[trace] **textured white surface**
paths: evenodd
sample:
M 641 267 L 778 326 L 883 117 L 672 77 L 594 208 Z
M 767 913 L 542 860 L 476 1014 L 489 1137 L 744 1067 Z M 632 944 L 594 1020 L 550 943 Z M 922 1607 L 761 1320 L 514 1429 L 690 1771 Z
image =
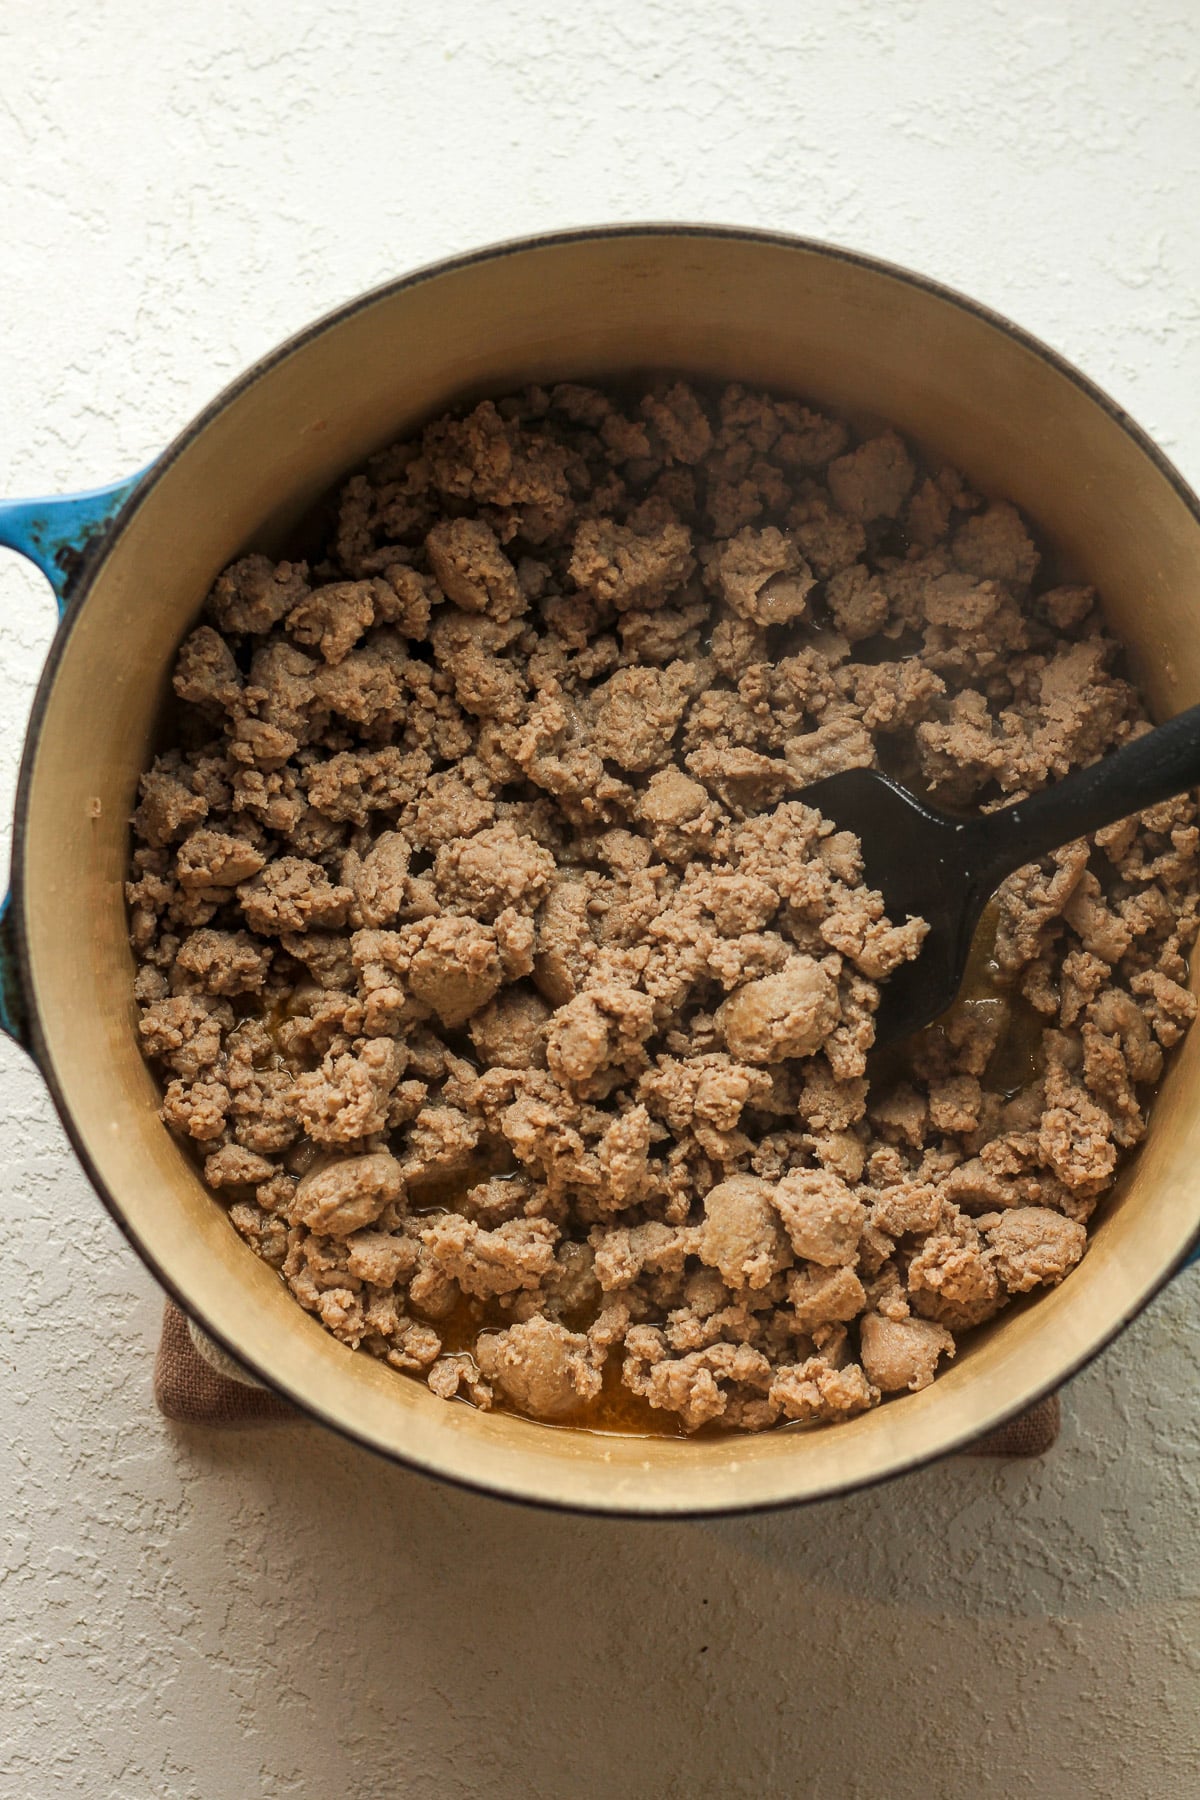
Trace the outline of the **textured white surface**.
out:
M 227 1800 L 335 1794 L 350 1800 L 818 1795 L 849 1800 L 1192 1796 L 1200 1744 L 1200 1274 L 1184 1278 L 1069 1391 L 1064 1439 L 1043 1466 L 957 1463 L 809 1512 L 714 1525 L 626 1526 L 524 1512 L 424 1483 L 305 1427 L 249 1438 L 171 1431 L 149 1404 L 158 1295 L 79 1174 L 36 1075 L 18 1051 L 0 1044 L 7 1232 L 0 1268 L 4 1574 L 0 1582 L 0 1797 Z M 593 220 L 674 216 L 789 227 L 871 250 L 954 282 L 1050 339 L 1111 390 L 1200 482 L 1200 236 L 1198 232 L 1200 14 L 1187 1 L 699 0 L 521 3 L 212 0 L 205 6 L 9 0 L 0 16 L 0 492 L 50 491 L 118 476 L 145 461 L 228 376 L 322 310 L 404 267 L 507 234 Z M 0 564 L 0 815 L 6 822 L 26 712 L 52 623 L 39 580 L 7 557 Z

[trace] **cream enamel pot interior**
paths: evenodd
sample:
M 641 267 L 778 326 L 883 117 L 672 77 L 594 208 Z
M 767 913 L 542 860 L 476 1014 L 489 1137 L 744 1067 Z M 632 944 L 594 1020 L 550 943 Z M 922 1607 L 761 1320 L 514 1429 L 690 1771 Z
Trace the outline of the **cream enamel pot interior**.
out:
M 963 1445 L 1062 1381 L 1125 1324 L 1182 1261 L 1200 1229 L 1200 1030 L 1184 1043 L 1157 1098 L 1149 1137 L 1098 1216 L 1089 1255 L 1065 1284 L 978 1331 L 935 1385 L 832 1429 L 688 1442 L 593 1436 L 449 1403 L 328 1336 L 240 1241 L 157 1115 L 158 1089 L 138 1050 L 123 900 L 129 817 L 174 653 L 219 568 L 247 549 L 275 550 L 316 498 L 375 449 L 456 401 L 503 392 L 531 379 L 593 378 L 657 368 L 763 384 L 853 412 L 879 415 L 964 469 L 974 485 L 1013 498 L 1101 591 L 1158 718 L 1200 700 L 1200 507 L 1168 463 L 1110 401 L 1044 347 L 968 301 L 900 270 L 814 243 L 737 230 L 664 226 L 601 229 L 500 246 L 404 277 L 332 315 L 267 358 L 219 398 L 139 480 L 88 498 L 11 507 L 0 516 L 0 539 L 33 553 L 62 588 L 84 526 L 94 527 L 38 693 L 20 777 L 11 905 L 5 919 L 7 1019 L 41 1067 L 73 1143 L 102 1199 L 152 1270 L 198 1322 L 256 1375 L 347 1436 L 411 1466 L 514 1499 L 605 1512 L 655 1516 L 718 1513 L 811 1500 L 887 1477 Z

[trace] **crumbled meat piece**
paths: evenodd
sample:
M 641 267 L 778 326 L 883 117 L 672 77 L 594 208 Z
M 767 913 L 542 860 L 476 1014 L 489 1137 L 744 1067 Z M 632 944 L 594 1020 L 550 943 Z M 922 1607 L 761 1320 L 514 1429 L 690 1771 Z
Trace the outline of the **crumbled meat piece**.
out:
M 460 1208 L 464 1217 L 471 1218 L 488 1227 L 493 1227 L 525 1212 L 532 1197 L 530 1185 L 524 1179 L 513 1177 L 505 1178 L 497 1177 L 470 1187 L 461 1199 Z
M 239 713 L 244 703 L 243 683 L 233 654 L 225 640 L 209 626 L 200 626 L 186 639 L 178 654 L 173 681 L 174 690 L 179 698 L 196 706 L 210 718 L 218 720 L 223 712 Z M 237 718 L 234 728 L 236 732 L 245 721 Z
M 497 1387 L 509 1403 L 539 1419 L 567 1417 L 599 1393 L 602 1378 L 589 1359 L 588 1337 L 568 1331 L 563 1325 L 537 1316 L 495 1334 L 486 1334 L 478 1340 L 475 1355 L 484 1376 Z
M 422 447 L 429 461 L 434 487 L 456 500 L 469 500 L 495 509 L 505 541 L 518 530 L 534 544 L 557 536 L 570 516 L 570 502 L 564 469 L 569 459 L 565 449 L 545 436 L 523 430 L 517 421 L 503 418 L 493 402 L 485 400 L 464 419 L 443 418 L 426 427 Z
M 900 1390 L 919 1391 L 933 1381 L 941 1355 L 954 1356 L 956 1347 L 952 1334 L 942 1326 L 924 1319 L 886 1317 L 876 1313 L 867 1313 L 861 1318 L 860 1333 L 862 1366 L 869 1381 L 886 1394 Z
M 1084 949 L 1111 965 L 1117 963 L 1129 948 L 1132 936 L 1131 928 L 1102 901 L 1099 881 L 1089 872 L 1085 870 L 1063 909 L 1063 917 L 1081 939 Z
M 1001 500 L 966 519 L 955 534 L 952 547 L 954 559 L 959 567 L 975 575 L 1024 586 L 1032 580 L 1038 569 L 1040 557 L 1015 508 Z
M 384 1335 L 388 1341 L 386 1360 L 390 1366 L 407 1372 L 427 1371 L 441 1352 L 441 1340 L 434 1329 L 421 1321 L 393 1316 Z
M 214 1188 L 225 1186 L 258 1186 L 274 1177 L 277 1172 L 276 1164 L 235 1144 L 223 1147 L 206 1158 L 204 1166 L 205 1180 Z
M 533 972 L 534 983 L 552 1006 L 560 1006 L 572 998 L 585 981 L 595 958 L 597 947 L 591 924 L 591 891 L 583 880 L 559 879 L 553 886 L 538 919 Z
M 398 1161 L 385 1151 L 341 1159 L 323 1166 L 317 1165 L 300 1179 L 291 1209 L 293 1219 L 314 1233 L 343 1239 L 374 1223 L 386 1206 L 402 1198 L 403 1182 Z
M 964 1330 L 994 1315 L 1002 1302 L 1001 1288 L 985 1245 L 969 1221 L 960 1218 L 949 1231 L 931 1233 L 908 1266 L 908 1288 L 914 1304 L 923 1315 L 936 1320 L 954 1330 Z
M 209 599 L 209 609 L 219 632 L 265 634 L 308 592 L 307 567 L 302 563 L 273 563 L 265 556 L 254 554 L 242 558 L 218 577 Z
M 785 1419 L 806 1424 L 835 1421 L 866 1411 L 879 1402 L 879 1391 L 856 1363 L 850 1363 L 838 1370 L 821 1357 L 813 1357 L 800 1364 L 785 1365 L 776 1369 L 768 1395 Z
M 736 1175 L 712 1188 L 704 1200 L 704 1219 L 697 1244 L 697 1253 L 707 1266 L 718 1269 L 730 1288 L 763 1288 L 792 1258 L 773 1200 L 773 1192 L 768 1183 L 749 1175 Z
M 288 1253 L 289 1237 L 288 1229 L 283 1221 L 254 1204 L 236 1200 L 229 1208 L 230 1221 L 239 1234 L 268 1266 L 278 1269 L 282 1267 Z
M 985 1234 L 991 1249 L 993 1266 L 1006 1290 L 1012 1293 L 1023 1293 L 1040 1284 L 1051 1285 L 1058 1283 L 1083 1256 L 1086 1246 L 1086 1230 L 1082 1224 L 1044 1207 L 1030 1206 L 1007 1209 Z
M 790 534 L 817 577 L 824 580 L 863 558 L 866 550 L 866 532 L 862 523 L 841 513 L 831 501 L 826 490 L 809 481 L 801 487 L 797 500 L 787 513 L 787 525 Z
M 412 1275 L 418 1265 L 420 1254 L 420 1242 L 406 1233 L 395 1233 L 363 1229 L 346 1238 L 348 1275 L 382 1289 L 388 1289 Z
M 827 1268 L 816 1265 L 788 1272 L 787 1295 L 794 1314 L 795 1325 L 798 1330 L 810 1333 L 820 1326 L 851 1321 L 862 1312 L 866 1303 L 865 1291 L 857 1274 L 848 1267 Z
M 220 1081 L 203 1079 L 188 1083 L 176 1078 L 167 1084 L 161 1114 L 164 1121 L 172 1131 L 183 1137 L 190 1137 L 199 1143 L 206 1144 L 224 1135 L 231 1102 L 230 1090 Z
M 979 1081 L 972 1075 L 966 1073 L 947 1077 L 930 1085 L 928 1114 L 931 1127 L 936 1131 L 954 1133 L 970 1133 L 978 1123 L 982 1099 L 982 1089 Z
M 1108 987 L 1089 1005 L 1081 1031 L 1083 1047 L 1083 1073 L 1086 1086 L 1111 1117 L 1114 1142 L 1126 1147 L 1140 1140 L 1145 1128 L 1138 1088 L 1156 1082 L 1162 1072 L 1163 1055 L 1145 1015 L 1131 995 L 1116 987 Z
M 1038 596 L 1038 606 L 1047 618 L 1052 627 L 1059 631 L 1067 631 L 1079 627 L 1091 612 L 1096 600 L 1095 588 L 1079 585 L 1064 585 Z
M 176 967 L 182 969 L 210 994 L 231 995 L 261 989 L 266 978 L 272 954 L 271 949 L 244 931 L 231 932 L 207 928 L 192 933 L 183 941 L 176 955 Z
M 1058 1034 L 1047 1034 L 1044 1041 L 1048 1060 L 1044 1108 L 1038 1126 L 1038 1154 L 1041 1161 L 1075 1194 L 1096 1195 L 1107 1185 L 1115 1170 L 1118 1153 L 1112 1139 L 1112 1120 L 1107 1111 L 1093 1100 L 1071 1065 L 1073 1044 Z
M 443 415 L 350 475 L 310 566 L 249 554 L 221 573 L 172 667 L 180 731 L 140 778 L 127 891 L 140 1040 L 163 1078 L 162 1121 L 196 1160 L 238 1234 L 338 1341 L 455 1398 L 580 1425 L 614 1377 L 683 1431 L 828 1424 L 930 1383 L 962 1333 L 1073 1269 L 1120 1158 L 1143 1140 L 1166 1055 L 1195 1019 L 1187 960 L 1200 926 L 1200 810 L 1182 794 L 1016 872 L 997 893 L 994 943 L 971 962 L 980 986 L 908 1045 L 871 1060 L 882 985 L 924 942 L 925 920 L 891 917 L 865 880 L 863 848 L 796 795 L 838 770 L 896 768 L 946 806 L 971 812 L 1026 798 L 1151 728 L 1092 587 L 1050 582 L 1026 520 L 899 439 L 736 384 L 714 392 L 672 378 L 633 394 L 564 382 Z
M 180 885 L 185 889 L 218 890 L 220 899 L 228 898 L 224 890 L 232 889 L 257 874 L 266 865 L 266 859 L 256 847 L 246 839 L 203 827 L 191 833 L 181 845 L 176 857 L 176 869 Z
M 854 1262 L 867 1210 L 841 1178 L 822 1169 L 799 1170 L 785 1177 L 775 1188 L 773 1202 L 797 1256 L 828 1267 Z
M 491 1409 L 494 1397 L 491 1386 L 480 1378 L 474 1358 L 467 1352 L 454 1352 L 440 1357 L 429 1369 L 427 1379 L 430 1390 L 441 1399 L 453 1399 L 464 1387 L 471 1404 L 483 1410 Z
M 649 1112 L 639 1105 L 618 1116 L 605 1130 L 597 1146 L 597 1159 L 607 1191 L 616 1207 L 622 1208 L 650 1196 L 654 1188 L 648 1153 L 654 1136 Z
M 924 655 L 929 666 L 951 679 L 969 678 L 981 682 L 1000 674 L 1015 653 L 1028 647 L 1028 627 L 1010 591 L 1000 582 L 974 579 L 958 572 L 931 579 L 924 591 L 921 607 L 924 624 Z M 1011 749 L 999 772 L 1004 786 L 1016 786 L 1017 755 Z
M 499 653 L 508 646 L 514 627 L 503 628 L 489 618 L 447 609 L 436 614 L 430 633 L 436 663 L 451 682 L 458 705 L 472 717 L 512 724 L 520 718 L 527 703 L 526 683 L 511 660 Z
M 595 692 L 592 743 L 599 754 L 627 770 L 642 771 L 660 768 L 670 758 L 672 742 L 689 700 L 690 678 L 685 665 L 673 664 L 666 669 L 644 668 L 619 669 Z
M 791 957 L 782 970 L 738 989 L 717 1011 L 716 1022 L 733 1056 L 752 1064 L 768 1064 L 813 1055 L 830 1035 L 838 1016 L 837 984 L 825 966 L 814 958 L 803 954 Z
M 643 992 L 611 982 L 589 987 L 559 1008 L 546 1028 L 547 1058 L 551 1072 L 563 1081 L 584 1089 L 601 1073 L 615 1069 L 624 1074 L 636 1072 L 646 1063 L 642 1045 L 654 1027 L 652 1000 Z
M 847 769 L 871 767 L 875 760 L 875 751 L 872 739 L 863 724 L 849 718 L 834 718 L 812 731 L 788 739 L 784 747 L 788 768 L 795 786 L 805 786 Z
M 388 562 L 383 568 L 382 579 L 375 582 L 374 591 L 377 624 L 395 625 L 409 641 L 422 641 L 427 635 L 435 596 L 434 585 L 430 578 L 406 564 Z
M 369 927 L 382 927 L 392 923 L 404 905 L 409 893 L 408 879 L 411 851 L 407 841 L 399 832 L 385 831 L 376 838 L 365 856 L 356 860 L 350 881 L 355 903 L 363 925 Z
M 682 1270 L 686 1256 L 695 1249 L 694 1232 L 653 1221 L 632 1228 L 616 1226 L 603 1229 L 595 1248 L 595 1273 L 602 1288 L 607 1291 L 628 1287 L 645 1272 L 676 1275 Z
M 487 612 L 501 624 L 524 611 L 527 603 L 511 561 L 503 552 L 494 531 L 485 521 L 460 518 L 438 524 L 426 537 L 425 546 L 432 571 L 446 597 L 469 612 Z
M 694 568 L 691 534 L 684 525 L 668 522 L 644 532 L 609 521 L 587 519 L 580 525 L 575 537 L 569 572 L 572 580 L 585 592 L 623 612 L 635 606 L 644 607 L 660 603 L 687 581 Z
M 500 994 L 470 1018 L 468 1029 L 477 1053 L 486 1066 L 525 1069 L 545 1067 L 546 1061 L 546 1028 L 552 1016 L 552 1009 L 537 992 L 514 988 Z
M 1038 864 L 1027 865 L 1008 878 L 998 891 L 999 914 L 996 928 L 995 957 L 1002 971 L 1012 972 L 1033 961 L 1042 950 L 1047 929 L 1059 917 L 1085 873 L 1088 853 L 1086 844 L 1074 843 L 1056 852 L 1049 858 L 1054 868 L 1048 876 Z
M 331 884 L 327 872 L 320 864 L 299 857 L 283 856 L 270 863 L 250 880 L 238 886 L 238 898 L 249 927 L 261 935 L 334 928 L 344 924 L 352 896 L 350 889 Z
M 299 1120 L 316 1144 L 352 1143 L 383 1131 L 388 1121 L 389 1101 L 398 1076 L 398 1052 L 391 1038 L 367 1039 L 358 1055 L 326 1053 L 320 1068 L 303 1074 L 296 1080 L 294 1102 Z
M 134 834 L 156 848 L 165 845 L 184 835 L 205 818 L 209 811 L 208 801 L 188 784 L 182 764 L 158 757 L 153 768 L 142 776 L 139 783 L 140 803 L 132 819 Z
M 935 1230 L 941 1215 L 941 1197 L 936 1186 L 926 1182 L 901 1181 L 878 1190 L 871 1207 L 870 1225 L 894 1238 L 910 1233 L 923 1235 Z M 947 1195 L 963 1205 L 962 1194 L 974 1195 L 977 1191 L 971 1184 L 972 1177 L 966 1173 L 975 1167 L 968 1162 L 951 1171 L 946 1184 Z M 987 1184 L 991 1180 L 979 1162 L 975 1177 Z
M 431 854 L 455 838 L 469 836 L 495 820 L 495 803 L 474 784 L 470 784 L 453 771 L 439 771 L 432 776 L 422 789 L 411 797 L 404 808 L 403 823 L 405 837 L 418 849 Z
M 771 1366 L 764 1354 L 747 1344 L 718 1343 L 675 1360 L 666 1356 L 662 1345 L 654 1341 L 655 1334 L 647 1333 L 645 1338 L 631 1331 L 626 1338 L 628 1354 L 621 1374 L 625 1384 L 648 1401 L 652 1407 L 678 1413 L 684 1429 L 689 1432 L 726 1415 L 740 1388 L 762 1393 L 771 1381 Z
M 304 597 L 287 615 L 287 629 L 300 645 L 317 648 L 327 664 L 339 664 L 373 622 L 375 614 L 375 583 L 371 581 L 333 583 L 316 589 Z
M 667 459 L 692 464 L 700 462 L 712 445 L 713 437 L 712 429 L 693 390 L 681 382 L 676 382 L 661 395 L 651 394 L 642 399 L 639 408 L 642 418 L 650 425 Z
M 526 914 L 509 907 L 498 914 L 493 928 L 496 935 L 497 949 L 503 978 L 507 981 L 519 981 L 533 972 L 533 954 L 536 935 L 533 920 Z
M 866 566 L 855 563 L 837 573 L 826 584 L 825 597 L 836 627 L 850 643 L 856 643 L 881 631 L 887 622 L 890 610 L 890 603 L 886 590 L 873 580 Z M 887 673 L 894 679 L 894 670 Z
M 339 752 L 326 760 L 309 764 L 304 774 L 309 804 L 328 819 L 365 826 L 372 812 L 391 811 L 410 799 L 429 770 L 429 757 L 424 751 L 404 752 L 390 745 L 382 749 L 363 753 Z
M 471 918 L 447 916 L 424 922 L 419 947 L 412 956 L 407 981 L 413 994 L 435 1013 L 445 1027 L 452 1028 L 463 1024 L 498 992 L 503 978 L 495 931 Z
M 862 723 L 867 730 L 894 733 L 913 726 L 926 717 L 945 692 L 945 681 L 915 657 L 891 664 L 848 664 L 843 672 L 855 705 L 862 708 Z
M 943 541 L 948 532 L 954 511 L 972 511 L 978 504 L 978 499 L 966 487 L 961 475 L 952 468 L 945 466 L 918 484 L 910 496 L 904 517 L 908 539 L 922 549 L 930 549 Z
M 522 834 L 506 819 L 494 826 L 487 827 L 471 836 L 453 839 L 438 850 L 434 868 L 434 881 L 439 900 L 447 908 L 490 922 L 509 906 L 533 913 L 548 891 L 556 866 L 553 854 L 528 835 Z
M 855 450 L 833 461 L 828 468 L 829 489 L 838 508 L 850 518 L 864 522 L 898 516 L 916 475 L 914 466 L 900 437 L 889 431 L 864 443 Z
M 655 771 L 638 801 L 638 814 L 652 837 L 656 850 L 671 861 L 686 861 L 695 851 L 709 846 L 714 838 L 715 821 L 706 788 L 676 768 L 672 767 Z
M 1197 996 L 1159 971 L 1145 970 L 1133 976 L 1130 985 L 1133 992 L 1140 997 L 1143 1008 L 1159 1042 L 1165 1047 L 1174 1046 L 1195 1018 L 1197 1009 Z
M 787 624 L 803 616 L 816 578 L 791 539 L 773 527 L 757 530 L 747 526 L 726 544 L 712 562 L 712 576 L 723 598 L 738 616 L 759 627 Z
M 218 1062 L 222 1051 L 222 1035 L 233 1027 L 233 1013 L 227 1002 L 197 994 L 176 996 L 157 1001 L 143 1011 L 138 1025 L 145 1052 L 159 1059 L 187 1081 L 194 1081 Z
M 663 1119 L 677 1139 L 692 1133 L 706 1155 L 723 1162 L 744 1153 L 749 1141 L 737 1131 L 746 1105 L 767 1104 L 772 1094 L 772 1081 L 767 1072 L 742 1065 L 719 1053 L 697 1054 L 684 1061 L 660 1055 L 654 1069 L 647 1071 L 639 1083 L 637 1093 L 654 1116 Z
M 553 1267 L 557 1228 L 545 1218 L 517 1218 L 490 1229 L 450 1212 L 427 1226 L 419 1235 L 436 1262 L 464 1293 L 484 1299 L 536 1287 Z
M 478 1125 L 457 1107 L 445 1103 L 419 1107 L 405 1141 L 405 1174 L 412 1184 L 463 1174 L 474 1166 L 479 1136 Z

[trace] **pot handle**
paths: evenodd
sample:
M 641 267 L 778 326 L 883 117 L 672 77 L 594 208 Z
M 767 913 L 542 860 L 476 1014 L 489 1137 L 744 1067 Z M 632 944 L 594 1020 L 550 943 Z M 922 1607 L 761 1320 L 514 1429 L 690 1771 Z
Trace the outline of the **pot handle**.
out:
M 51 583 L 61 616 L 66 611 L 75 581 L 88 551 L 96 547 L 147 470 L 143 470 L 111 485 L 72 494 L 36 499 L 0 501 L 0 546 L 15 550 L 33 562 Z
M 45 575 L 54 593 L 60 617 L 66 612 L 78 576 L 90 551 L 97 549 L 147 470 L 106 486 L 73 494 L 0 502 L 0 545 L 27 557 Z M 15 937 L 19 928 L 11 888 L 0 903 L 0 1028 L 29 1051 L 31 1047 Z

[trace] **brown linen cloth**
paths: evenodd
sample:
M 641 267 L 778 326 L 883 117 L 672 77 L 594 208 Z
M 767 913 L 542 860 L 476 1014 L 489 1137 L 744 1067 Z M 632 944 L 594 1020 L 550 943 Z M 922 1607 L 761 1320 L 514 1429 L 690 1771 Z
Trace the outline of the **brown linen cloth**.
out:
M 252 1386 L 219 1372 L 195 1346 L 184 1315 L 169 1301 L 165 1304 L 162 1334 L 154 1369 L 154 1392 L 157 1405 L 167 1418 L 182 1423 L 222 1427 L 253 1426 L 283 1422 L 306 1423 L 305 1416 L 287 1401 L 256 1385 Z M 964 1451 L 964 1455 L 999 1457 L 1038 1457 L 1050 1449 L 1059 1434 L 1061 1411 L 1058 1395 L 1052 1395 Z

